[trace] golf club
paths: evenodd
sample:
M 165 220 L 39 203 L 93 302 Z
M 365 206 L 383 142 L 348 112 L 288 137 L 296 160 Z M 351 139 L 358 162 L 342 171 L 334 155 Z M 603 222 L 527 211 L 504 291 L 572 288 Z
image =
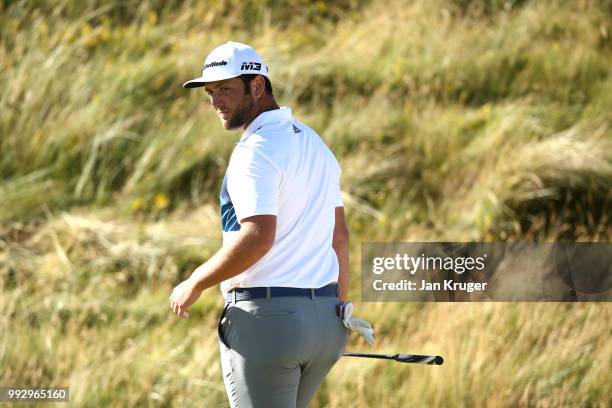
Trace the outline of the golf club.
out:
M 386 359 L 393 360 L 404 363 L 411 363 L 433 365 L 442 365 L 444 361 L 443 357 L 439 356 L 418 355 L 408 354 L 394 354 L 390 355 L 382 354 L 356 353 L 348 352 L 344 352 L 341 356 L 358 357 L 369 358 Z

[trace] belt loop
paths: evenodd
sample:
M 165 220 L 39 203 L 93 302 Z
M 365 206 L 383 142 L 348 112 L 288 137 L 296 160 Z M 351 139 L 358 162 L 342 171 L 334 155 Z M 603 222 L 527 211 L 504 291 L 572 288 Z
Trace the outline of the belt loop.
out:
M 315 290 L 314 288 L 310 288 L 310 295 L 311 299 L 314 299 L 315 297 Z
M 233 290 L 232 294 L 233 298 L 233 303 L 231 303 L 235 305 L 236 303 L 236 292 L 238 291 L 234 290 Z
M 271 289 L 270 287 L 266 287 L 266 298 L 269 299 L 271 298 Z

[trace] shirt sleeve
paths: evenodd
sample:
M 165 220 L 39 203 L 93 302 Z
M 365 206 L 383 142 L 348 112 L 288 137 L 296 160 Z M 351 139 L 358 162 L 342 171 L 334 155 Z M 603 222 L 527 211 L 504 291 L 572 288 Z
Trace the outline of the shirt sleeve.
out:
M 232 154 L 228 168 L 228 175 L 227 186 L 238 220 L 257 215 L 278 215 L 278 207 L 281 177 L 280 169 L 268 158 L 262 154 L 242 145 L 238 145 Z
M 340 186 L 338 186 L 338 189 L 335 202 L 335 207 L 342 207 L 344 206 L 343 202 L 342 195 L 340 188 Z

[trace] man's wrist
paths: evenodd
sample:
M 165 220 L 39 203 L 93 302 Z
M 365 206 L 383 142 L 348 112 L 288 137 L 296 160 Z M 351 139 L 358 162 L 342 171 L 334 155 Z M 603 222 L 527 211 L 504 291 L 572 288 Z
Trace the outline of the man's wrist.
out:
M 187 280 L 190 282 L 190 285 L 193 289 L 201 292 L 205 290 L 206 288 L 206 283 L 204 277 L 204 275 L 203 277 L 201 271 L 198 267 Z

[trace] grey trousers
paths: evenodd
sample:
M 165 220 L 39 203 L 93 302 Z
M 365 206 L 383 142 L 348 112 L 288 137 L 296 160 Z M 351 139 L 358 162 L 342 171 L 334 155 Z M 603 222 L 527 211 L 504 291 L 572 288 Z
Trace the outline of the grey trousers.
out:
M 221 359 L 224 382 L 231 408 L 304 408 L 312 398 L 327 374 L 340 357 L 348 338 L 347 330 L 336 314 L 336 306 L 340 301 L 335 297 L 277 297 L 250 300 L 227 304 L 219 324 Z

